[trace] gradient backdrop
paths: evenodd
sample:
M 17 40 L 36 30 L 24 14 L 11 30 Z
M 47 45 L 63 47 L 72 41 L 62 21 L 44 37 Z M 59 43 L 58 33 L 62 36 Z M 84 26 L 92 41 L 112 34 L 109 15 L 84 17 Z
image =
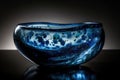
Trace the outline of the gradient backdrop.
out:
M 106 37 L 105 42 L 104 49 L 120 49 L 120 27 L 119 17 L 120 19 L 120 8 L 119 3 L 112 0 L 106 1 L 108 2 L 102 1 L 95 0 L 97 1 L 89 0 L 61 0 L 51 1 L 53 0 L 45 1 L 37 1 L 23 0 L 25 1 L 20 0 L 15 2 L 14 1 L 8 2 L 0 2 L 0 49 L 16 49 L 16 48 L 13 41 L 13 33 L 14 29 L 18 23 L 29 22 L 47 22 L 70 23 L 74 23 L 88 21 L 95 21 L 103 23 L 103 26 L 105 31 Z

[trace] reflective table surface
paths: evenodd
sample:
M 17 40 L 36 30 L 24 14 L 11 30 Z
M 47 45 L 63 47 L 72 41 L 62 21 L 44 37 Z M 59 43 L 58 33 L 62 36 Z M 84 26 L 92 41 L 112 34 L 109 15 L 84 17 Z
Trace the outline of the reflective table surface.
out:
M 19 53 L 17 50 L 0 50 L 0 80 L 34 80 L 119 80 L 119 74 L 118 74 L 120 70 L 119 68 L 120 68 L 120 50 L 104 50 L 97 56 L 93 59 L 86 63 L 79 66 L 77 66 L 66 68 L 57 68 L 59 67 L 53 68 L 48 68 L 39 66 L 31 62 L 26 59 L 21 55 Z

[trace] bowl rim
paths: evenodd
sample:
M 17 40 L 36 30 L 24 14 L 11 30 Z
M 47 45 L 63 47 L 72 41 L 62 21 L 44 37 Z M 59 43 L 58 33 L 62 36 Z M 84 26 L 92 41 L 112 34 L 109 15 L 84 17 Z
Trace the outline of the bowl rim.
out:
M 87 22 L 73 23 L 60 23 L 46 22 L 28 22 L 26 23 L 21 23 L 17 25 L 17 27 L 27 29 L 35 29 L 39 30 L 37 29 L 46 30 L 51 30 L 55 31 L 56 30 L 61 30 L 59 31 L 63 30 L 61 31 L 66 30 L 76 30 L 86 28 L 95 28 L 102 27 L 102 23 L 96 22 Z

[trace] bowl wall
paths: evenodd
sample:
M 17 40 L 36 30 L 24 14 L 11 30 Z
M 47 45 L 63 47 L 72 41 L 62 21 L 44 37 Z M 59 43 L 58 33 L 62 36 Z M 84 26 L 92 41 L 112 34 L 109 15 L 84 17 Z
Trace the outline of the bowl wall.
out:
M 54 29 L 45 29 L 42 25 L 42 29 L 39 27 L 25 27 L 18 25 L 15 30 L 14 33 L 14 41 L 16 46 L 21 53 L 23 55 L 34 62 L 40 65 L 53 66 L 66 65 L 70 66 L 71 65 L 76 65 L 84 63 L 96 56 L 102 49 L 104 42 L 104 32 L 101 24 L 89 24 L 75 27 L 72 25 L 74 27 L 65 27 L 65 26 L 69 26 L 69 24 L 64 24 L 64 29 L 59 26 L 60 30 L 59 28 L 58 30 L 57 26 L 54 26 Z

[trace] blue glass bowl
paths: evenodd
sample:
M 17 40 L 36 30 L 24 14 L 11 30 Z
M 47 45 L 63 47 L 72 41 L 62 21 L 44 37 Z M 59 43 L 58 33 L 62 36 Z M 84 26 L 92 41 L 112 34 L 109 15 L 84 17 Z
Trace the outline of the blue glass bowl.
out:
M 22 23 L 17 25 L 14 32 L 14 41 L 17 48 L 20 52 L 23 55 L 28 59 L 38 64 L 38 65 L 49 66 L 67 66 L 78 65 L 84 63 L 88 61 L 97 55 L 102 49 L 104 42 L 104 32 L 101 23 L 93 22 L 74 23 L 70 24 L 63 24 L 44 22 L 32 22 L 28 23 Z

